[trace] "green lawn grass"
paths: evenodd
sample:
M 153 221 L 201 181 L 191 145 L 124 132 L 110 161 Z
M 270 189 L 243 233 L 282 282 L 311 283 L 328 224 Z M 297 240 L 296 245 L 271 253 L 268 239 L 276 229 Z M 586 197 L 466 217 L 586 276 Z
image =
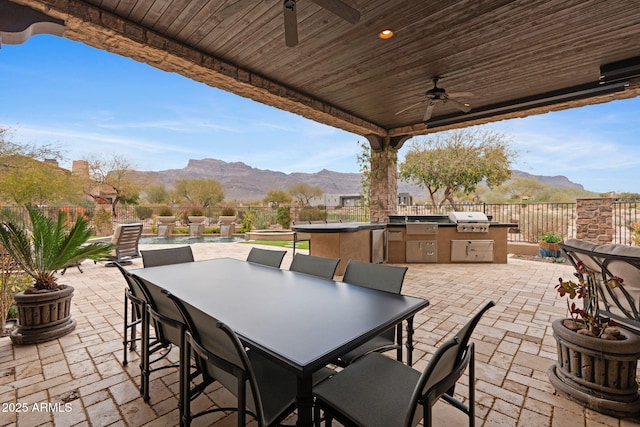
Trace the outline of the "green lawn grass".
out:
M 244 243 L 273 246 L 289 248 L 293 248 L 293 241 L 275 240 L 255 240 L 251 241 L 239 242 Z M 307 241 L 297 242 L 296 249 L 309 249 L 309 242 Z

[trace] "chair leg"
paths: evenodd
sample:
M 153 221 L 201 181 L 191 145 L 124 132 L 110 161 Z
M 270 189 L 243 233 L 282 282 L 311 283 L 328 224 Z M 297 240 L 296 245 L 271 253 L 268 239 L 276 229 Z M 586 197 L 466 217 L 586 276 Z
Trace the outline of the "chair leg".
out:
M 142 339 L 142 354 L 140 367 L 141 369 L 141 393 L 145 402 L 150 401 L 149 388 L 149 378 L 150 374 L 149 369 L 149 337 L 150 333 L 149 328 L 149 315 L 147 310 L 144 310 L 143 314 Z
M 180 367 L 179 384 L 180 390 L 178 406 L 179 407 L 180 425 L 182 427 L 186 427 L 190 426 L 191 420 L 191 415 L 190 404 L 191 400 L 190 391 L 190 376 L 191 378 L 190 369 L 191 369 L 190 362 L 190 346 L 187 342 L 182 342 L 182 346 L 180 350 Z
M 124 367 L 128 364 L 127 353 L 128 336 L 129 332 L 128 321 L 128 316 L 129 318 L 128 311 L 129 301 L 127 297 L 127 291 L 125 288 L 124 295 L 124 335 L 123 333 L 124 338 L 123 345 L 124 349 L 123 354 L 123 361 L 122 363 Z
M 470 348 L 471 353 L 469 365 L 469 389 L 468 394 L 469 402 L 468 406 L 469 426 L 474 427 L 475 423 L 475 346 L 472 344 Z

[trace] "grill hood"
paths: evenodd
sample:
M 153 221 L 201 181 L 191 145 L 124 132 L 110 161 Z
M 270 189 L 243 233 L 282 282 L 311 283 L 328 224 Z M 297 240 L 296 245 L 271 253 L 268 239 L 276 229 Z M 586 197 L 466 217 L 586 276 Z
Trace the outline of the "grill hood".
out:
M 489 223 L 488 217 L 484 213 L 480 212 L 450 212 L 449 215 L 449 220 L 454 223 Z

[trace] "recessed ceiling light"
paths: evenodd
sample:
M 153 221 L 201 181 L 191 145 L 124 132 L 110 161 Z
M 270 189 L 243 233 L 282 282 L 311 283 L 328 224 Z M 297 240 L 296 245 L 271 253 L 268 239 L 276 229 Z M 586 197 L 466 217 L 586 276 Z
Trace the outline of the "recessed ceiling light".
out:
M 384 29 L 386 30 L 382 30 L 379 34 L 379 38 L 384 39 L 388 39 L 394 36 L 394 32 L 390 29 Z

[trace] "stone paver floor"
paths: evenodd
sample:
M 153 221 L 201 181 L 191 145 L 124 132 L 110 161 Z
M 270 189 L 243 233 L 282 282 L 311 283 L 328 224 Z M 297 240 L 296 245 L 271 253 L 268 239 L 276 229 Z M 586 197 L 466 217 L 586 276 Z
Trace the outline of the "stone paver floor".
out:
M 402 293 L 428 298 L 431 305 L 415 317 L 414 367 L 422 369 L 437 346 L 465 323 L 480 306 L 491 299 L 498 304 L 483 317 L 473 336 L 476 347 L 476 386 L 477 402 L 476 427 L 513 426 L 549 427 L 598 426 L 623 427 L 640 426 L 640 420 L 620 420 L 591 411 L 556 395 L 547 378 L 547 370 L 556 358 L 556 348 L 549 323 L 554 319 L 566 315 L 565 300 L 556 296 L 554 286 L 558 277 L 569 277 L 573 271 L 570 265 L 540 262 L 511 258 L 507 264 L 446 265 L 410 264 Z M 75 287 L 72 315 L 77 321 L 77 329 L 61 339 L 36 345 L 13 346 L 8 337 L 0 338 L 0 426 L 178 426 L 177 396 L 178 375 L 176 370 L 168 369 L 152 376 L 150 402 L 145 404 L 139 394 L 139 354 L 129 351 L 130 364 L 122 366 L 123 291 L 125 283 L 117 269 L 84 262 L 84 274 L 71 268 L 59 281 Z M 192 245 L 196 260 L 227 256 L 245 259 L 251 244 L 215 243 Z M 466 417 L 444 403 L 438 403 L 435 426 L 466 425 Z M 222 388 L 216 388 L 197 399 L 195 409 L 215 405 L 232 405 L 235 399 Z M 235 415 L 222 413 L 198 420 L 193 425 L 222 427 L 235 425 Z M 178 353 L 175 348 L 169 356 L 169 361 L 177 362 Z M 292 255 L 290 250 L 282 266 L 288 268 Z M 130 268 L 141 268 L 143 263 L 138 258 Z M 288 421 L 291 425 L 296 420 L 293 415 Z M 465 387 L 459 387 L 459 392 L 465 393 Z

